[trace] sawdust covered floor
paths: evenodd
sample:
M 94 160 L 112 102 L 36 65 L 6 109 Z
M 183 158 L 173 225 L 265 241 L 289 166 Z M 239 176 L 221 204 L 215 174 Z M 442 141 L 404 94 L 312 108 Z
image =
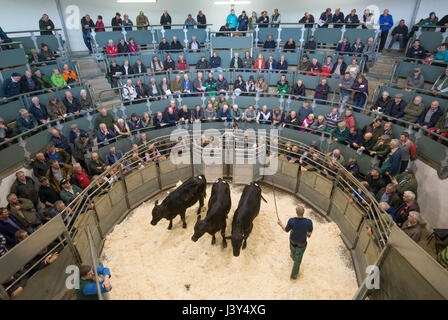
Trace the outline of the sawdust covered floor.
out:
M 293 281 L 289 278 L 293 263 L 290 258 L 288 235 L 277 225 L 272 188 L 262 184 L 263 195 L 269 203 L 262 202 L 260 212 L 254 222 L 254 228 L 247 242 L 247 248 L 241 251 L 240 257 L 233 257 L 230 239 L 227 248 L 223 250 L 221 236 L 217 233 L 217 245 L 211 246 L 211 236 L 206 234 L 195 243 L 191 239 L 195 222 L 198 204 L 187 210 L 187 228 L 183 230 L 180 218 L 175 218 L 172 230 L 167 230 L 168 221 L 164 219 L 155 226 L 150 225 L 152 208 L 156 199 L 163 199 L 168 193 L 162 192 L 136 209 L 120 224 L 116 226 L 106 239 L 102 257 L 103 264 L 111 269 L 113 289 L 109 295 L 110 299 L 351 299 L 357 289 L 356 277 L 349 253 L 339 235 L 340 231 L 335 223 L 329 223 L 310 208 L 306 208 L 305 216 L 313 220 L 314 230 L 307 247 L 302 263 L 298 279 Z M 295 205 L 301 201 L 291 195 L 277 189 L 276 193 L 279 216 L 285 224 L 288 218 L 295 215 Z M 243 186 L 231 187 L 232 197 L 232 206 L 227 223 L 226 235 L 230 235 L 233 214 L 237 207 Z M 210 196 L 211 186 L 208 186 L 206 204 Z M 207 214 L 203 208 L 202 219 Z

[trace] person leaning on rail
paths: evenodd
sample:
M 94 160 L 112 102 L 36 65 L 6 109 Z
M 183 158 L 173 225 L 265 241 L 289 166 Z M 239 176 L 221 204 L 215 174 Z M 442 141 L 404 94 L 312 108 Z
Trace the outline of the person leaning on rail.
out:
M 79 269 L 79 288 L 75 290 L 76 296 L 78 300 L 98 300 L 98 291 L 95 279 L 95 273 L 93 267 L 89 265 L 81 265 Z M 100 261 L 100 265 L 96 270 L 100 279 L 98 279 L 101 292 L 102 293 L 110 292 L 112 290 L 112 286 L 110 282 L 111 274 L 109 269 L 104 267 Z

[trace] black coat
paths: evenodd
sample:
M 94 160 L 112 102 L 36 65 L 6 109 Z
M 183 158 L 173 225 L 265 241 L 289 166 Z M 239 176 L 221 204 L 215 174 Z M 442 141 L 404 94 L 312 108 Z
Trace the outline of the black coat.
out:
M 238 57 L 237 63 L 238 67 L 239 68 L 243 68 L 243 63 L 242 59 Z M 233 57 L 231 60 L 229 68 L 232 69 L 234 69 L 235 58 Z
M 53 22 L 49 19 L 45 22 L 44 20 L 40 19 L 39 22 L 39 29 L 42 30 L 47 30 L 49 31 L 41 31 L 40 34 L 43 35 L 52 35 L 52 31 L 55 27 Z M 48 25 L 49 26 L 52 28 L 49 30 L 47 29 Z
M 116 18 L 115 16 L 114 18 L 112 18 L 111 22 L 111 26 L 116 26 L 119 28 L 112 28 L 112 31 L 122 31 L 121 25 L 122 27 L 123 23 L 121 18 L 117 19 Z M 118 27 L 119 26 L 121 27 Z

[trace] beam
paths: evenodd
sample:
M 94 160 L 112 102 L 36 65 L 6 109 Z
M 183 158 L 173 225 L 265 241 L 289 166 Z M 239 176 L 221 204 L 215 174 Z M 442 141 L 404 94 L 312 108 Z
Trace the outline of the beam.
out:
M 66 27 L 62 9 L 61 2 L 60 0 L 55 0 L 55 2 L 60 19 L 61 23 L 61 26 L 63 31 L 66 44 L 67 48 L 70 52 L 72 51 L 71 48 L 69 39 Z

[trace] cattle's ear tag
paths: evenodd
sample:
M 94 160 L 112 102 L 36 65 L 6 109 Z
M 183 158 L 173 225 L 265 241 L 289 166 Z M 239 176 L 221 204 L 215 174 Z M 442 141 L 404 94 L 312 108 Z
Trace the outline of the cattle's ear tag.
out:
M 258 187 L 258 184 L 254 183 L 254 185 Z
M 202 177 L 200 176 L 197 177 L 200 179 L 202 179 Z
M 226 181 L 222 180 L 223 183 L 226 183 Z

